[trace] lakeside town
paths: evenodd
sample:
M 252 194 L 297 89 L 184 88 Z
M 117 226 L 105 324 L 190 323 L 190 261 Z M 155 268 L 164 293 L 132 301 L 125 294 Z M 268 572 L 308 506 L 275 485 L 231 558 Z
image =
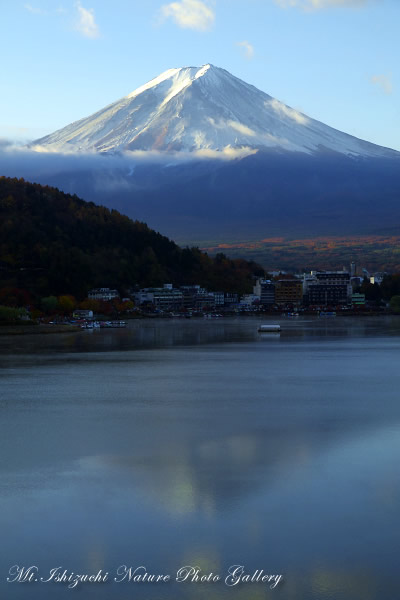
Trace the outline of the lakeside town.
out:
M 317 255 L 299 272 L 285 271 L 282 263 L 264 265 L 241 258 L 231 258 L 220 252 L 211 256 L 197 248 L 182 247 L 138 221 L 133 221 L 114 210 L 88 203 L 55 189 L 4 177 L 0 179 L 2 194 L 2 240 L 0 262 L 0 325 L 15 325 L 21 331 L 21 325 L 68 323 L 81 326 L 88 322 L 115 322 L 134 318 L 211 317 L 216 315 L 289 314 L 373 314 L 400 313 L 400 274 L 398 269 L 389 270 L 382 261 L 379 267 L 370 266 L 367 258 L 363 258 L 371 272 L 353 262 L 340 269 L 341 265 L 356 259 L 353 255 L 344 261 L 321 263 Z
M 200 317 L 213 318 L 235 315 L 249 315 L 262 313 L 281 314 L 296 316 L 302 313 L 332 316 L 339 314 L 383 314 L 400 312 L 400 295 L 396 294 L 400 285 L 400 276 L 379 272 L 371 274 L 364 268 L 360 272 L 353 262 L 349 268 L 338 271 L 314 271 L 292 274 L 281 271 L 272 271 L 264 278 L 254 278 L 253 293 L 243 294 L 207 289 L 199 285 L 185 285 L 177 287 L 170 283 L 164 283 L 161 287 L 128 288 L 123 295 L 117 288 L 101 287 L 90 290 L 84 301 L 77 301 L 72 295 L 50 296 L 41 299 L 39 308 L 20 303 L 24 298 L 23 290 L 8 290 L 8 306 L 0 306 L 0 321 L 4 324 L 18 324 L 37 323 L 54 325 L 67 323 L 90 328 L 95 322 L 98 327 L 125 327 L 125 319 L 149 317 L 179 317 L 183 318 Z

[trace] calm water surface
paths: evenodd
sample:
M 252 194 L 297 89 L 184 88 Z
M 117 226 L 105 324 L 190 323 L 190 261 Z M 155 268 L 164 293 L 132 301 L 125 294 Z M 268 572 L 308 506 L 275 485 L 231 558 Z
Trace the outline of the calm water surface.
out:
M 396 600 L 400 595 L 398 579 L 400 524 L 400 318 L 281 319 L 282 335 L 259 335 L 255 319 L 136 321 L 125 330 L 83 332 L 63 335 L 0 337 L 0 535 L 0 597 L 6 600 L 61 600 L 74 597 L 84 600 L 179 600 L 183 599 L 238 600 Z M 145 566 L 149 573 L 174 575 L 182 565 L 198 566 L 204 574 L 220 574 L 221 581 L 214 583 L 112 583 L 119 565 Z M 39 566 L 39 577 L 48 578 L 51 568 L 60 567 L 74 573 L 109 572 L 109 583 L 83 583 L 71 590 L 63 583 L 7 583 L 8 569 L 13 565 Z M 283 579 L 272 591 L 267 583 L 243 583 L 230 587 L 223 583 L 230 565 L 242 565 L 246 573 L 283 574 Z

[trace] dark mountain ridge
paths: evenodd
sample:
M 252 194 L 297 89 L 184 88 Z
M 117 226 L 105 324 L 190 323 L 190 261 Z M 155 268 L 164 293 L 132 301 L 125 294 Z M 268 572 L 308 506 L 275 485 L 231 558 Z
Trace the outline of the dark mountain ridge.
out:
M 207 241 L 237 241 L 280 235 L 288 237 L 368 234 L 400 224 L 400 160 L 382 158 L 348 157 L 334 153 L 307 154 L 259 151 L 257 154 L 233 161 L 194 161 L 172 165 L 138 163 L 133 170 L 121 161 L 121 169 L 96 169 L 93 164 L 86 170 L 41 174 L 40 180 L 104 205 L 145 221 L 152 227 L 161 230 L 181 243 L 195 243 L 201 245 Z
M 208 64 L 201 67 L 186 67 L 170 69 L 114 103 L 37 141 L 30 148 L 40 151 L 21 153 L 14 168 L 11 160 L 7 173 L 59 187 L 66 192 L 120 211 L 157 229 L 181 243 L 203 245 L 279 236 L 293 238 L 328 235 L 363 235 L 400 224 L 400 153 L 359 139 L 332 128 L 294 109 L 220 68 Z
M 262 272 L 261 268 L 254 263 L 241 260 L 229 260 L 221 254 L 214 259 L 194 248 L 181 248 L 166 237 L 152 230 L 144 223 L 132 220 L 116 211 L 81 200 L 75 195 L 66 194 L 55 188 L 29 183 L 23 180 L 0 177 L 0 267 L 1 287 L 10 286 L 26 289 L 33 294 L 40 295 L 69 293 L 81 298 L 85 297 L 89 289 L 99 286 L 109 286 L 124 290 L 135 285 L 152 286 L 170 282 L 176 285 L 191 284 L 200 284 L 213 289 L 244 292 L 251 289 L 254 274 Z

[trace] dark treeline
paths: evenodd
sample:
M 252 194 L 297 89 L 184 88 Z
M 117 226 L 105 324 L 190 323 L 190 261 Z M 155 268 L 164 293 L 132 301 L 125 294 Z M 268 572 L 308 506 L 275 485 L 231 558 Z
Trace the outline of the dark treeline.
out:
M 238 259 L 232 260 L 221 254 L 213 258 L 195 248 L 181 248 L 164 236 L 152 230 L 144 223 L 132 220 L 120 213 L 64 193 L 55 188 L 29 183 L 21 179 L 0 177 L 0 288 L 14 288 L 27 291 L 32 297 L 42 297 L 51 294 L 70 294 L 82 299 L 91 288 L 100 286 L 115 287 L 123 292 L 134 285 L 142 287 L 157 286 L 169 281 L 175 285 L 199 284 L 213 290 L 245 292 L 251 291 L 254 275 L 262 275 L 264 270 L 256 263 Z
M 382 300 L 389 301 L 396 296 L 400 296 L 400 274 L 394 274 L 390 275 L 386 275 L 380 285 L 376 284 L 371 284 L 366 278 L 360 288 L 360 292 L 364 293 L 367 301 L 379 303 Z

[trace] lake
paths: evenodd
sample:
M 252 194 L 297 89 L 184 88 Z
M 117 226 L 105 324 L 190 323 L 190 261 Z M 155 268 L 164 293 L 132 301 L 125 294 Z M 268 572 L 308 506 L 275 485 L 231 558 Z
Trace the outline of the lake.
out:
M 127 329 L 44 335 L 0 336 L 0 489 L 0 596 L 6 599 L 157 600 L 205 599 L 216 600 L 393 600 L 399 596 L 397 577 L 400 542 L 400 317 L 281 318 L 260 320 L 283 325 L 281 334 L 257 334 L 259 320 L 250 317 L 212 320 L 143 320 L 130 322 Z M 73 577 L 87 574 L 107 581 L 80 581 L 73 587 Z M 16 566 L 31 570 L 21 574 L 32 581 L 6 581 L 16 577 Z M 158 583 L 133 580 L 136 576 L 164 575 Z

